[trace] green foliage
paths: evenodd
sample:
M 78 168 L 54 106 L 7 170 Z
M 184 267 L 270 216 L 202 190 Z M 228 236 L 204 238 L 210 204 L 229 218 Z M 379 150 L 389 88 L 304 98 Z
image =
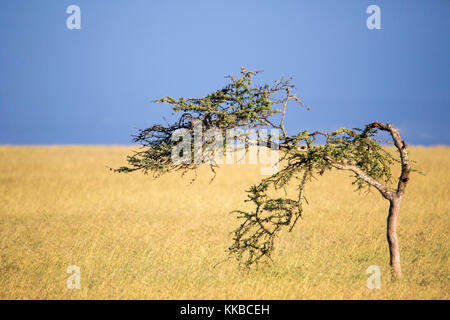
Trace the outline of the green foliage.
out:
M 179 98 L 165 97 L 154 102 L 169 104 L 173 112 L 181 115 L 175 124 L 162 125 L 158 124 L 145 129 L 140 129 L 137 135 L 133 135 L 133 141 L 141 144 L 141 149 L 128 157 L 128 166 L 123 166 L 114 171 L 121 172 L 143 171 L 146 175 L 149 171 L 156 177 L 170 171 L 195 169 L 199 166 L 193 162 L 194 156 L 192 152 L 190 163 L 173 164 L 171 160 L 171 150 L 181 141 L 172 141 L 172 134 L 178 130 L 185 129 L 194 137 L 194 126 L 196 121 L 200 122 L 204 132 L 212 128 L 223 130 L 238 128 L 245 129 L 273 126 L 270 119 L 281 111 L 273 107 L 286 100 L 288 90 L 294 88 L 290 83 L 292 79 L 280 79 L 271 86 L 267 85 L 261 86 L 252 84 L 252 77 L 260 71 L 247 71 L 243 69 L 241 76 L 237 79 L 233 76 L 226 77 L 232 81 L 228 85 L 202 98 Z M 202 148 L 207 148 L 207 142 L 203 142 Z
M 142 149 L 128 158 L 129 166 L 116 169 L 119 173 L 141 170 L 145 173 L 151 172 L 156 176 L 169 171 L 195 169 L 199 165 L 192 163 L 173 164 L 171 160 L 171 151 L 180 141 L 172 141 L 172 134 L 179 129 L 184 129 L 194 136 L 194 121 L 201 121 L 203 131 L 213 128 L 226 129 L 238 128 L 243 129 L 267 127 L 283 130 L 283 134 L 279 146 L 281 154 L 279 171 L 248 190 L 248 201 L 253 204 L 254 209 L 249 212 L 236 209 L 237 218 L 243 221 L 234 232 L 233 243 L 229 249 L 230 253 L 236 255 L 241 264 L 248 267 L 265 257 L 269 258 L 274 246 L 275 237 L 283 227 L 293 228 L 303 212 L 304 195 L 306 183 L 316 176 L 321 175 L 335 167 L 334 163 L 350 166 L 359 170 L 369 177 L 381 183 L 387 183 L 392 179 L 391 168 L 397 160 L 381 146 L 382 141 L 376 138 L 377 130 L 383 127 L 378 123 L 369 124 L 363 129 L 353 129 L 341 128 L 330 133 L 301 131 L 295 136 L 287 136 L 283 125 L 287 102 L 292 99 L 303 105 L 296 95 L 290 94 L 294 87 L 290 83 L 291 79 L 275 81 L 274 85 L 252 86 L 252 77 L 259 72 L 242 70 L 240 78 L 230 77 L 232 83 L 202 98 L 179 98 L 165 97 L 155 102 L 169 104 L 174 112 L 180 114 L 179 120 L 170 126 L 156 125 L 141 131 L 134 137 L 134 141 L 141 144 Z M 296 199 L 280 198 L 270 198 L 270 191 L 286 187 L 290 183 L 298 183 L 298 194 Z M 355 173 L 354 183 L 359 190 L 371 186 L 360 174 Z M 276 125 L 273 118 L 278 113 L 282 113 L 281 122 Z M 282 105 L 282 110 L 276 109 L 276 105 Z M 209 142 L 203 142 L 204 149 Z
M 221 129 L 228 129 L 238 127 L 254 127 L 267 125 L 266 119 L 280 111 L 272 109 L 273 104 L 279 103 L 279 101 L 273 99 L 273 95 L 289 85 L 289 81 L 280 81 L 270 88 L 268 85 L 262 86 L 252 86 L 252 77 L 253 73 L 244 73 L 237 81 L 234 77 L 230 77 L 231 83 L 223 88 L 212 93 L 200 99 L 194 98 L 183 98 L 175 99 L 171 97 L 165 97 L 155 101 L 159 103 L 167 103 L 171 105 L 174 112 L 180 112 L 189 117 L 201 120 L 204 126 L 208 128 L 213 127 Z
M 236 254 L 242 264 L 248 267 L 265 256 L 270 257 L 276 233 L 284 226 L 289 226 L 290 231 L 302 214 L 305 188 L 306 183 L 316 176 L 324 174 L 324 172 L 333 168 L 328 159 L 356 166 L 373 178 L 385 182 L 391 181 L 391 165 L 397 160 L 380 145 L 374 137 L 376 132 L 372 130 L 353 130 L 342 128 L 329 134 L 319 132 L 309 133 L 305 131 L 299 133 L 296 137 L 288 138 L 289 144 L 282 144 L 288 147 L 282 148 L 283 156 L 281 160 L 282 169 L 273 175 L 262 180 L 259 185 L 254 186 L 247 191 L 249 200 L 253 202 L 255 208 L 252 212 L 237 211 L 239 218 L 245 220 L 234 233 L 234 243 L 230 248 L 231 253 Z M 267 192 L 272 188 L 277 189 L 283 188 L 294 179 L 298 185 L 298 199 L 271 199 Z M 371 186 L 355 174 L 354 184 L 360 189 Z M 326 141 L 322 144 L 316 144 L 317 136 L 322 136 Z

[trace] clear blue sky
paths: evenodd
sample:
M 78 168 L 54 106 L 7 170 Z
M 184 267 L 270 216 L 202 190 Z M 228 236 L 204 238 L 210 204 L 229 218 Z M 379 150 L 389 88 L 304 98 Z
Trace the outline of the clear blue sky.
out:
M 171 117 L 168 107 L 150 101 L 163 96 L 202 96 L 226 84 L 225 75 L 239 73 L 241 66 L 265 71 L 260 77 L 261 82 L 271 82 L 282 76 L 293 77 L 300 96 L 312 111 L 290 107 L 287 129 L 291 134 L 302 128 L 330 130 L 343 126 L 358 127 L 373 121 L 390 122 L 397 126 L 409 144 L 450 144 L 449 124 L 450 90 L 450 0 L 419 1 L 379 0 L 366 1 L 350 0 L 308 0 L 300 1 L 264 0 L 216 1 L 72 0 L 1 0 L 0 5 L 0 144 L 129 144 L 135 127 L 144 127 Z M 81 7 L 81 30 L 68 30 L 66 26 L 66 9 L 71 3 Z M 369 30 L 366 26 L 366 9 L 371 3 L 381 7 L 381 30 Z

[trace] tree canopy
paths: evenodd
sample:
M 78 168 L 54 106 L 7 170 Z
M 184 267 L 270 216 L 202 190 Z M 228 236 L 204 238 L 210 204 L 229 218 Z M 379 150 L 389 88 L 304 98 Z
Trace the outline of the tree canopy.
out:
M 253 204 L 253 211 L 238 210 L 234 211 L 241 222 L 234 232 L 233 242 L 228 251 L 237 257 L 241 264 L 248 267 L 265 257 L 270 257 L 273 250 L 275 237 L 282 228 L 292 230 L 303 212 L 305 186 L 312 178 L 322 175 L 333 168 L 351 171 L 354 175 L 354 183 L 358 189 L 374 187 L 388 200 L 401 188 L 400 183 L 396 192 L 388 186 L 392 179 L 391 169 L 394 163 L 401 162 L 403 168 L 401 181 L 407 181 L 410 168 L 407 160 L 406 145 L 401 139 L 397 131 L 392 125 L 375 122 L 366 125 L 362 128 L 341 128 L 328 133 L 324 132 L 303 130 L 294 135 L 288 135 L 284 125 L 288 102 L 291 101 L 309 110 L 296 95 L 292 79 L 281 79 L 271 84 L 259 85 L 253 84 L 253 77 L 261 71 L 248 71 L 242 68 L 240 77 L 228 76 L 230 83 L 223 88 L 213 92 L 202 98 L 180 98 L 164 97 L 155 102 L 168 104 L 174 113 L 180 116 L 175 123 L 163 125 L 159 124 L 140 130 L 134 137 L 134 141 L 140 144 L 142 148 L 128 157 L 128 165 L 116 169 L 117 172 L 141 171 L 152 174 L 156 177 L 167 172 L 197 170 L 199 163 L 194 161 L 174 163 L 171 158 L 173 149 L 180 143 L 180 139 L 174 139 L 174 133 L 180 130 L 184 130 L 194 137 L 196 123 L 200 123 L 203 133 L 212 128 L 221 130 L 238 129 L 242 130 L 268 128 L 280 131 L 279 142 L 273 142 L 269 136 L 257 138 L 258 145 L 267 147 L 280 152 L 279 164 L 281 168 L 276 173 L 261 180 L 259 184 L 251 186 L 247 191 L 249 202 Z M 384 140 L 377 139 L 378 131 L 386 131 L 391 135 L 392 141 L 399 151 L 400 159 L 395 157 L 383 147 Z M 294 198 L 270 196 L 270 191 L 284 188 L 289 184 L 297 184 L 299 193 Z M 205 139 L 200 142 L 203 151 L 212 141 Z M 247 151 L 254 141 L 243 139 Z M 195 159 L 195 151 L 191 150 L 190 158 Z M 218 164 L 210 163 L 213 172 Z M 224 142 L 223 148 L 228 148 Z

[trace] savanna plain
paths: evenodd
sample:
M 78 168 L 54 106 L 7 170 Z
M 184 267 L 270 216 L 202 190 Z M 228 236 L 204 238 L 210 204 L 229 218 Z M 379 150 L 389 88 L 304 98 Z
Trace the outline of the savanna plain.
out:
M 232 210 L 248 208 L 245 191 L 262 178 L 258 165 L 226 165 L 217 170 L 217 177 L 210 183 L 212 174 L 207 166 L 199 169 L 197 180 L 191 184 L 192 173 L 183 177 L 178 173 L 164 175 L 157 180 L 139 173 L 117 174 L 108 169 L 124 165 L 132 147 L 76 146 L 0 146 L 0 299 L 449 299 L 450 147 L 410 147 L 409 152 L 414 168 L 424 172 L 412 174 L 401 209 L 398 228 L 403 274 L 401 281 L 391 281 L 388 263 L 388 248 L 385 233 L 388 204 L 378 193 L 355 192 L 349 172 L 333 171 L 308 184 L 305 195 L 309 203 L 293 231 L 281 233 L 276 241 L 272 261 L 247 271 L 239 269 L 236 261 L 227 257 L 227 249 L 232 243 L 232 231 L 240 224 Z M 381 267 L 381 289 L 367 289 L 367 268 L 373 264 Z M 81 271 L 81 289 L 69 290 L 66 285 L 69 265 L 79 266 Z

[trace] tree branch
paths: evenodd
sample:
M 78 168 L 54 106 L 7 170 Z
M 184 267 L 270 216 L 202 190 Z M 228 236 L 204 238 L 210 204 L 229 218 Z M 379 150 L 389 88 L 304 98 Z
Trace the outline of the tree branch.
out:
M 373 128 L 377 128 L 377 129 L 389 132 L 398 151 L 399 151 L 401 164 L 401 173 L 398 182 L 398 186 L 396 192 L 397 196 L 402 196 L 404 192 L 407 183 L 409 179 L 410 168 L 407 151 L 407 147 L 406 143 L 402 139 L 397 129 L 390 124 L 385 124 L 377 122 L 369 124 L 366 128 L 365 132 Z
M 332 160 L 330 157 L 325 157 L 325 160 L 333 166 L 339 169 L 352 171 L 353 172 L 361 179 L 370 185 L 376 188 L 382 195 L 382 196 L 388 200 L 392 200 L 393 196 L 392 192 L 385 186 L 375 179 L 366 174 L 365 172 L 358 167 L 353 165 L 347 164 Z

